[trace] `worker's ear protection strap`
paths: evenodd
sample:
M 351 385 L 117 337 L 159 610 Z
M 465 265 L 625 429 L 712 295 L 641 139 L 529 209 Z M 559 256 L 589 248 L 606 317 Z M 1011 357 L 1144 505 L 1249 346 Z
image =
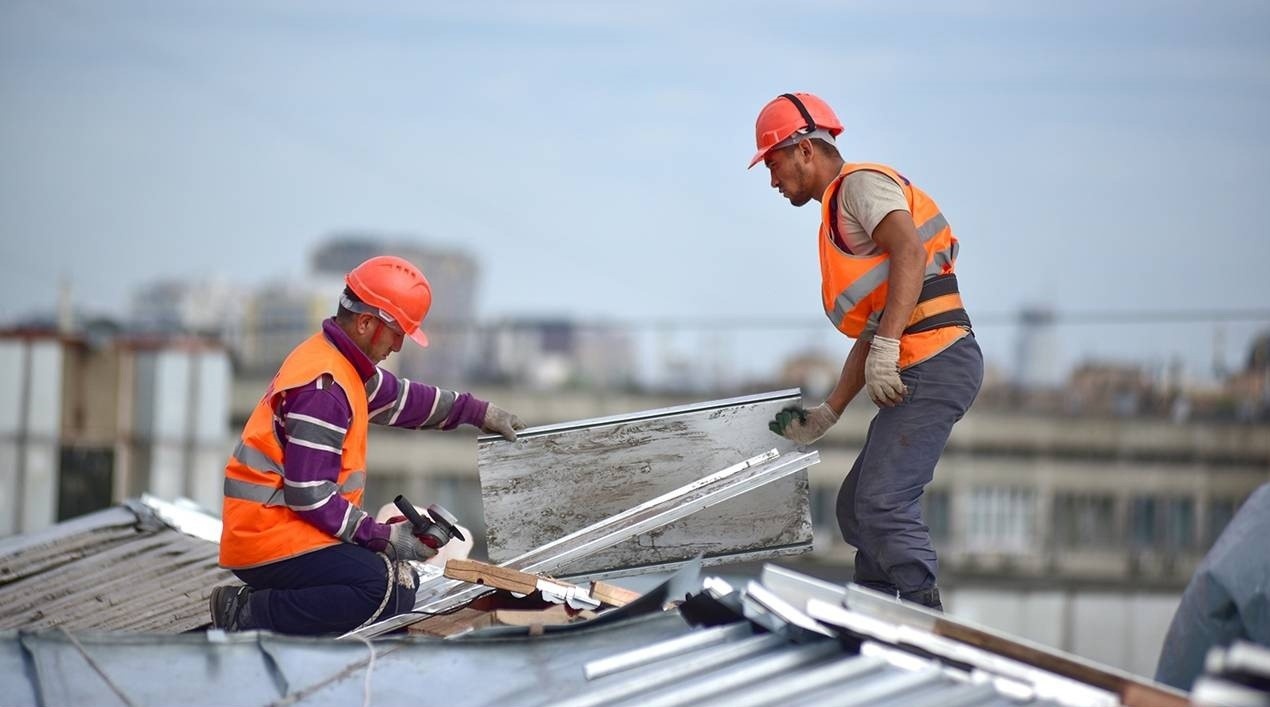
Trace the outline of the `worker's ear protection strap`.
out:
M 815 131 L 818 127 L 810 113 L 800 99 L 793 94 L 787 93 L 780 96 L 788 99 L 798 110 L 806 122 L 808 132 Z

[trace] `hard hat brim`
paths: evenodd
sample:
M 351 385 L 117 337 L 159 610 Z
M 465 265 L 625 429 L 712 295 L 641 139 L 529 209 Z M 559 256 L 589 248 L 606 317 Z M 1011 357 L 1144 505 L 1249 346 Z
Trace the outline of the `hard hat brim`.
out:
M 428 338 L 421 327 L 409 334 L 409 338 L 416 342 L 420 346 L 425 348 L 429 346 L 429 342 Z
M 753 167 L 764 159 L 766 155 L 775 145 L 773 145 L 758 151 L 754 156 L 750 162 L 747 170 Z

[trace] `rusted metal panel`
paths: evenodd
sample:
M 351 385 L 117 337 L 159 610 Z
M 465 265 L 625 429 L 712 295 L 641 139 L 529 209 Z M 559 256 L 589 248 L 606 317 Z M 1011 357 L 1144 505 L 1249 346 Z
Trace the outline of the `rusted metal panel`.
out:
M 481 437 L 477 453 L 491 561 L 506 561 L 773 447 L 782 453 L 796 450 L 794 443 L 769 431 L 766 425 L 781 408 L 799 401 L 797 389 L 529 429 L 513 444 L 494 436 Z M 650 571 L 703 554 L 709 565 L 741 556 L 758 559 L 811 550 L 812 532 L 806 471 L 800 472 L 575 562 L 568 567 L 569 575 L 647 567 Z

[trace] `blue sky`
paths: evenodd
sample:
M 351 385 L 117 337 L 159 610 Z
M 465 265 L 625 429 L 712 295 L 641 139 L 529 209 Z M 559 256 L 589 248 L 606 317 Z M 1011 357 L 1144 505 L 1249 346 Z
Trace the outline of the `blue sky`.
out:
M 813 91 L 833 104 L 847 129 L 839 143 L 847 159 L 891 163 L 937 199 L 963 244 L 959 271 L 972 316 L 1011 313 L 1027 302 L 1051 302 L 1059 311 L 1263 309 L 1270 305 L 1270 246 L 1259 211 L 1270 177 L 1270 5 L 1263 2 L 882 3 L 862 2 L 399 3 L 4 0 L 0 8 L 0 322 L 52 305 L 59 277 L 68 277 L 82 306 L 121 313 L 134 286 L 159 277 L 219 275 L 249 285 L 304 272 L 310 248 L 328 232 L 351 228 L 406 234 L 468 249 L 482 261 L 481 315 L 552 313 L 599 319 L 803 319 L 807 330 L 741 330 L 713 339 L 736 368 L 762 368 L 793 346 L 816 345 L 846 353 L 819 310 L 814 208 L 793 209 L 769 187 L 765 169 L 746 171 L 757 110 L 772 96 L 790 90 Z M 1156 361 L 1180 356 L 1196 374 L 1211 360 L 1215 323 L 1068 325 L 1060 329 L 1066 361 L 1092 356 Z M 987 324 L 979 332 L 990 359 L 1008 366 L 1014 330 Z M 1266 321 L 1222 324 L 1232 363 Z

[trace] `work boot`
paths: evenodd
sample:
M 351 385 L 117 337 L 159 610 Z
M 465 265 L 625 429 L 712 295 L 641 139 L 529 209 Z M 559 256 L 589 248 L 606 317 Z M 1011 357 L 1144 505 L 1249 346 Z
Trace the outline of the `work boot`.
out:
M 251 628 L 249 599 L 252 589 L 244 585 L 225 585 L 213 588 L 209 601 L 210 612 L 212 621 L 212 627 L 229 631 L 245 630 Z
M 932 586 L 930 588 L 907 593 L 900 594 L 900 598 L 906 601 L 918 604 L 942 613 L 943 609 L 938 587 Z

